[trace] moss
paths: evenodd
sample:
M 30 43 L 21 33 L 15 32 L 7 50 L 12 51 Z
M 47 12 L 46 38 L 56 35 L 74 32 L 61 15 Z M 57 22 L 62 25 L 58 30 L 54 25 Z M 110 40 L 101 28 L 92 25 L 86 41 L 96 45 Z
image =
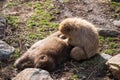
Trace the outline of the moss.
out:
M 110 3 L 114 6 L 120 7 L 120 3 L 118 2 L 111 1 L 113 2 Z
M 100 44 L 104 43 L 105 41 L 104 37 L 100 36 L 99 35 L 99 40 Z
M 8 1 L 8 3 L 6 5 L 7 8 L 10 8 L 16 6 L 20 4 L 20 0 L 10 0 L 12 1 Z
M 120 52 L 119 47 L 120 49 L 120 42 L 119 44 L 120 39 L 117 37 L 105 37 L 99 36 L 100 46 L 101 50 L 100 48 L 100 52 L 108 54 L 110 54 L 114 55 L 119 53 Z
M 30 40 L 31 39 L 41 39 L 45 38 L 45 35 L 41 33 L 42 34 L 31 33 L 30 32 L 28 36 Z
M 19 19 L 18 21 L 18 16 L 6 16 L 8 24 L 14 26 L 14 27 L 18 27 Z
M 32 29 L 34 26 L 37 26 L 37 23 L 31 20 L 27 20 L 27 26 Z
M 53 22 L 50 21 L 52 20 L 56 17 L 53 16 L 53 12 L 50 10 L 53 9 L 53 6 L 51 1 L 49 0 L 47 0 L 47 1 L 43 3 L 44 2 L 39 2 L 35 4 L 34 5 L 35 10 L 35 14 L 33 14 L 29 20 L 27 22 L 27 26 L 31 28 L 33 28 L 33 26 L 40 27 L 41 29 L 39 30 L 46 31 L 46 28 L 56 28 L 56 26 L 57 24 Z
M 15 55 L 17 58 L 20 57 L 20 52 L 19 48 L 16 48 L 14 54 L 15 52 Z
M 20 55 L 20 49 L 18 48 L 16 48 L 14 52 L 14 55 L 11 55 L 10 58 L 16 57 L 14 58 L 16 58 L 20 57 L 21 53 Z
M 114 42 L 110 42 L 109 44 L 110 48 L 115 48 L 119 47 L 119 44 L 118 44 Z
M 120 2 L 116 2 L 112 1 L 111 4 L 112 11 L 111 9 L 111 11 L 115 13 L 111 15 L 111 17 L 116 18 L 118 18 L 119 20 L 120 16 Z
M 117 50 L 111 49 L 106 49 L 104 52 L 104 53 L 109 54 L 114 54 L 118 51 Z
M 70 0 L 63 0 L 63 2 L 68 2 Z
M 75 76 L 74 74 L 70 80 L 78 80 L 79 79 L 79 75 L 75 74 Z
M 32 4 L 29 4 L 33 6 L 34 12 L 34 13 L 26 22 L 27 26 L 29 29 L 30 30 L 35 30 L 35 34 L 34 31 L 31 33 L 27 35 L 28 39 L 32 39 L 30 40 L 35 39 L 42 39 L 47 35 L 51 33 L 52 30 L 53 32 L 57 30 L 58 26 L 58 23 L 52 21 L 55 19 L 54 13 L 55 14 L 53 10 L 54 10 L 54 8 L 53 4 L 51 0 L 47 0 L 44 2 L 40 1 L 39 3 L 39 1 L 32 5 Z

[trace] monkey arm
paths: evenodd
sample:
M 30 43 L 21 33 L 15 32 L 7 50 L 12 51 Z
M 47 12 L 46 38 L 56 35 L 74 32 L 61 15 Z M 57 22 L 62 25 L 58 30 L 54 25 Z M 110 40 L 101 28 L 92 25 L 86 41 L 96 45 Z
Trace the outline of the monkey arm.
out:
M 22 64 L 27 61 L 29 60 L 28 53 L 27 52 L 25 53 L 19 58 L 15 61 L 14 66 L 18 68 L 21 68 Z

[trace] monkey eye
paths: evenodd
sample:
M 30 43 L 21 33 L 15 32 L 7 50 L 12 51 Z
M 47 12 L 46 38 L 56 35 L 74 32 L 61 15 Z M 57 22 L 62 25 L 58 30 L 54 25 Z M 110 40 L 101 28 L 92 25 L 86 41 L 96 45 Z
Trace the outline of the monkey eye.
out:
M 43 55 L 41 57 L 40 55 L 40 60 L 46 61 L 47 60 L 47 56 Z
M 64 35 L 63 35 L 58 36 L 62 39 L 66 39 L 68 38 Z

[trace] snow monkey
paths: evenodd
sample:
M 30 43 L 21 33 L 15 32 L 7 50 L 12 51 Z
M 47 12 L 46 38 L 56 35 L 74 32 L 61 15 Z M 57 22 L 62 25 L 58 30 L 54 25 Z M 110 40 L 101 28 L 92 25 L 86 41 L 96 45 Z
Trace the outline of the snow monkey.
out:
M 75 47 L 71 50 L 70 56 L 74 59 L 79 61 L 81 60 L 88 59 L 96 54 L 96 53 L 98 49 L 99 42 L 98 37 L 98 33 L 94 25 L 91 23 L 83 19 L 79 18 L 68 18 L 64 20 L 60 23 L 59 27 L 59 31 L 63 33 L 67 38 L 68 36 L 68 43 L 73 46 Z
M 71 52 L 72 47 L 68 45 L 67 40 L 67 38 L 63 35 L 62 34 L 60 31 L 58 31 L 56 32 L 44 39 L 39 41 L 32 45 L 30 49 L 29 49 L 19 58 L 18 58 L 14 64 L 14 66 L 17 66 L 15 67 L 20 68 L 25 62 L 29 61 L 33 62 L 34 67 L 40 68 L 50 71 L 54 70 L 56 67 L 58 65 L 65 61 L 69 56 L 70 50 Z

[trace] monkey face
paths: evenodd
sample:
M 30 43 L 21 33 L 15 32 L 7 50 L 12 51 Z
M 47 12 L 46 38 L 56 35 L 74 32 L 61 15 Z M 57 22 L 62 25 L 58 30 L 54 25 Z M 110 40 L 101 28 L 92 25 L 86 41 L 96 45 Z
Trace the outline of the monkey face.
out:
M 64 36 L 66 36 L 67 38 L 70 38 L 73 37 L 74 34 L 76 34 L 77 30 L 76 27 L 71 27 L 71 26 L 64 26 L 64 28 L 63 29 L 59 29 L 64 34 Z M 73 34 L 73 33 L 75 33 Z M 74 25 L 73 25 L 74 26 Z
M 68 38 L 64 35 L 59 35 L 58 37 L 64 40 L 65 39 L 66 39 Z
M 35 67 L 44 69 L 50 71 L 51 71 L 55 68 L 55 64 L 53 59 L 50 57 L 44 54 L 45 55 L 40 55 L 36 57 L 34 62 L 35 66 Z

